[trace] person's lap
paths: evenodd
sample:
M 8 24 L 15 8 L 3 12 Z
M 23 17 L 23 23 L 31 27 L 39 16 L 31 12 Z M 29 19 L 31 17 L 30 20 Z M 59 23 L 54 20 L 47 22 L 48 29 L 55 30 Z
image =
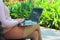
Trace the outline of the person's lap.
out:
M 8 32 L 5 34 L 5 37 L 8 39 L 18 39 L 27 37 L 29 35 L 36 30 L 39 25 L 32 25 L 32 26 L 20 27 L 17 26 L 13 28 Z
M 16 39 L 14 38 L 18 39 L 23 37 L 24 33 L 24 28 L 23 27 L 19 27 L 17 26 L 11 29 L 11 30 L 6 33 L 5 32 L 5 37 L 8 39 Z
M 25 27 L 24 33 L 24 37 L 26 37 L 35 31 L 40 27 L 38 24 L 34 25 Z

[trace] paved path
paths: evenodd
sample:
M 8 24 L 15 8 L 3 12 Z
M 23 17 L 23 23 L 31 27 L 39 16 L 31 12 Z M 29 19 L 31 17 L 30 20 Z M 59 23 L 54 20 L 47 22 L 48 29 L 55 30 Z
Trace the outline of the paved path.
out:
M 42 36 L 42 40 L 60 40 L 60 31 L 58 30 L 48 28 L 40 27 Z M 26 39 L 29 40 L 31 39 Z
M 41 27 L 41 31 L 42 37 L 43 40 L 60 40 L 60 31 L 58 30 L 51 29 L 47 28 Z

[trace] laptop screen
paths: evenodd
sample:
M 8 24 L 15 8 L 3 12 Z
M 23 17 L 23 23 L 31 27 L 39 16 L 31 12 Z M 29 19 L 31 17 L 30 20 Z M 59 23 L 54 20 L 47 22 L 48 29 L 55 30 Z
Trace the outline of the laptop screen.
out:
M 38 22 L 40 21 L 40 17 L 42 13 L 43 9 L 44 8 L 33 8 L 32 12 L 29 17 L 29 21 L 30 20 Z

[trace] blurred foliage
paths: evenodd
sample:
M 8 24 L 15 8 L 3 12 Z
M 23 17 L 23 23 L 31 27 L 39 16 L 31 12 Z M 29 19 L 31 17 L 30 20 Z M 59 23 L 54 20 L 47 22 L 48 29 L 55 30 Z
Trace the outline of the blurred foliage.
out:
M 26 2 L 18 2 L 8 5 L 8 7 L 10 10 L 12 18 L 24 18 L 28 19 L 28 17 L 32 10 L 32 8 L 44 8 L 43 13 L 40 19 L 41 19 L 39 24 L 43 26 L 57 29 L 60 29 L 60 0 L 29 0 Z
M 33 6 L 31 2 L 30 1 L 28 2 L 16 2 L 10 5 L 8 5 L 8 7 L 10 10 L 12 18 L 24 18 L 28 19 L 28 17 L 32 10 Z

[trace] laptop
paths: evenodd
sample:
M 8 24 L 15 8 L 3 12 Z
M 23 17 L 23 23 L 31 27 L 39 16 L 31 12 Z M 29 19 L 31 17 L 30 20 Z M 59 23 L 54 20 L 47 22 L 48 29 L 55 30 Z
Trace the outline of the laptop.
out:
M 33 12 L 29 15 L 28 20 L 26 20 L 23 22 L 18 25 L 20 26 L 26 26 L 38 24 L 40 21 L 40 17 L 42 13 L 43 9 L 44 8 L 33 8 L 32 11 Z

